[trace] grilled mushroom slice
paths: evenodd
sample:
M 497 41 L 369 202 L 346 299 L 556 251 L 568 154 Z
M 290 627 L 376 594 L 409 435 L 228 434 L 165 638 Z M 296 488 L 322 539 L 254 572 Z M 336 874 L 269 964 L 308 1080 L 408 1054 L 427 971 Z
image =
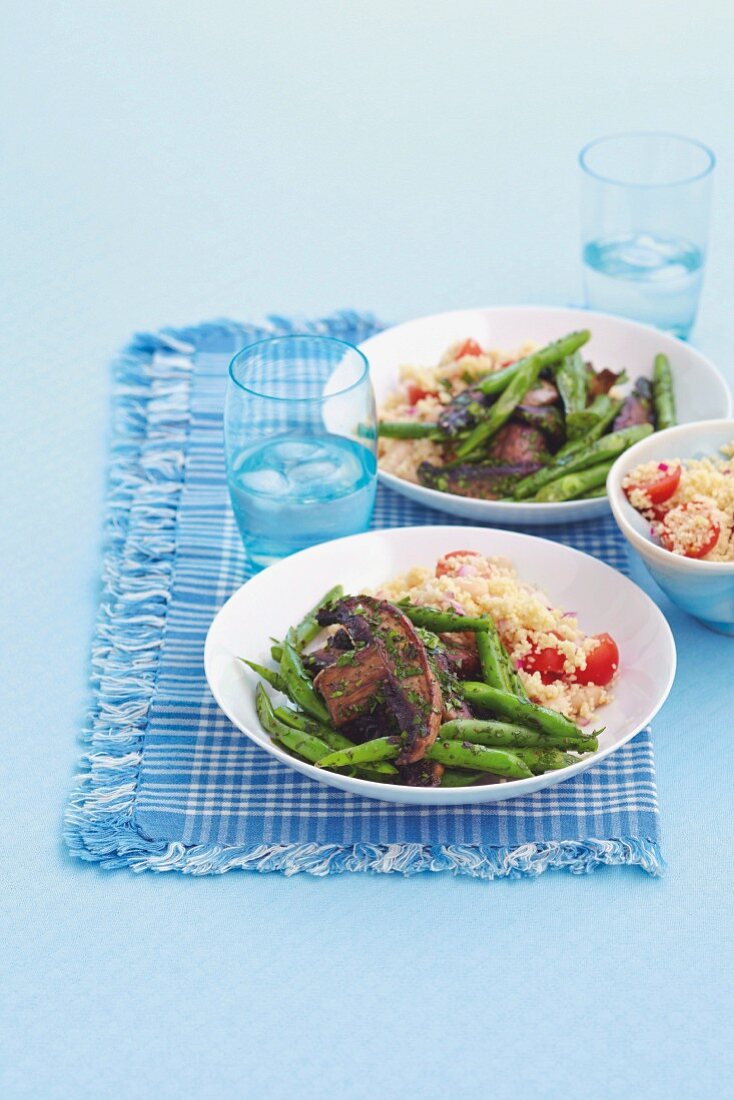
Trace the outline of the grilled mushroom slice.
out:
M 608 368 L 596 371 L 590 363 L 586 363 L 586 368 L 588 383 L 587 393 L 589 402 L 599 395 L 608 393 L 625 375 L 625 371 L 615 372 Z
M 440 635 L 450 672 L 455 677 L 464 680 L 476 678 L 481 671 L 481 667 L 475 634 L 468 632 L 453 632 Z
M 462 677 L 469 680 L 480 673 L 480 663 L 474 635 L 467 633 L 443 634 L 433 648 L 428 648 L 429 659 L 440 683 L 442 694 L 442 721 L 473 717 L 471 709 L 459 693 L 457 686 L 457 680 L 462 672 L 467 673 Z
M 494 399 L 484 394 L 479 388 L 472 387 L 464 390 L 455 397 L 440 413 L 438 419 L 438 426 L 446 436 L 454 437 L 461 431 L 472 428 L 485 413 L 487 408 L 491 405 Z
M 653 411 L 652 388 L 650 381 L 645 378 L 639 378 L 636 382 L 632 393 L 624 400 L 623 405 L 613 423 L 613 431 L 640 424 L 653 423 Z
M 357 661 L 357 673 L 350 676 L 351 663 L 345 661 L 321 672 L 313 683 L 323 696 L 335 725 L 343 725 L 346 720 L 341 700 L 357 691 L 357 701 L 360 705 L 366 682 L 370 683 L 373 705 L 384 704 L 394 718 L 403 742 L 397 764 L 408 764 L 420 760 L 436 738 L 441 723 L 442 697 L 438 678 L 431 667 L 425 647 L 413 625 L 400 610 L 388 602 L 367 596 L 350 596 L 335 602 L 318 613 L 318 622 L 324 626 L 338 624 L 344 627 L 355 647 L 355 657 L 366 650 L 369 654 L 367 661 Z M 379 680 L 381 662 L 385 675 Z
M 353 742 L 359 744 L 387 735 L 399 736 L 398 731 L 393 717 L 384 704 L 375 707 L 368 712 L 356 718 L 352 719 L 341 727 L 342 732 Z
M 439 787 L 444 771 L 444 766 L 436 762 L 425 760 L 422 760 L 400 767 L 400 781 L 408 786 L 429 787 Z
M 503 464 L 511 465 L 530 463 L 542 464 L 549 458 L 545 437 L 538 428 L 521 423 L 508 422 L 499 431 L 492 442 L 488 452 L 489 458 Z
M 334 725 L 339 727 L 369 712 L 389 675 L 383 651 L 375 643 L 342 654 L 335 662 L 322 669 L 313 682 L 324 698 Z
M 559 393 L 554 383 L 549 380 L 541 378 L 535 386 L 524 395 L 523 402 L 526 406 L 535 407 L 551 406 L 559 400 Z
M 308 672 L 313 676 L 322 670 L 336 663 L 346 650 L 352 650 L 352 642 L 345 630 L 339 629 L 326 640 L 325 644 L 309 653 L 303 654 L 303 663 Z
M 512 419 L 526 425 L 533 427 L 542 433 L 548 445 L 552 450 L 556 450 L 564 440 L 564 420 L 560 410 L 556 405 L 542 406 L 527 406 L 521 404 L 516 408 Z

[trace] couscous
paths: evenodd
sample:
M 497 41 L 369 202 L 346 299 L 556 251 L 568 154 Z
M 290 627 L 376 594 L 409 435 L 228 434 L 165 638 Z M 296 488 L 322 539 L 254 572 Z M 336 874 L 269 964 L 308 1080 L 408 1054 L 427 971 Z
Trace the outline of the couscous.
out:
M 418 566 L 381 587 L 376 594 L 388 600 L 453 609 L 470 616 L 489 615 L 496 625 L 501 639 L 531 699 L 583 724 L 589 722 L 597 708 L 611 701 L 610 686 L 618 672 L 619 658 L 617 647 L 609 635 L 587 636 L 580 628 L 574 613 L 556 608 L 540 589 L 520 579 L 512 563 L 505 558 L 485 556 L 472 551 L 458 551 L 443 557 L 434 570 Z
M 650 462 L 639 465 L 625 476 L 622 487 L 631 505 L 649 521 L 651 536 L 664 548 L 679 555 L 708 562 L 734 562 L 734 440 L 722 449 L 722 458 L 710 457 L 682 460 L 676 458 L 661 462 Z
M 535 345 L 528 342 L 512 352 L 482 349 L 475 340 L 464 340 L 450 344 L 435 366 L 404 365 L 400 367 L 398 385 L 382 405 L 379 414 L 382 421 L 433 424 L 437 422 L 440 414 L 459 395 L 489 374 L 497 372 L 533 350 Z M 443 461 L 443 445 L 426 438 L 413 440 L 390 438 L 380 435 L 378 445 L 378 459 L 381 469 L 413 483 L 419 483 L 418 470 L 422 463 L 440 465 Z

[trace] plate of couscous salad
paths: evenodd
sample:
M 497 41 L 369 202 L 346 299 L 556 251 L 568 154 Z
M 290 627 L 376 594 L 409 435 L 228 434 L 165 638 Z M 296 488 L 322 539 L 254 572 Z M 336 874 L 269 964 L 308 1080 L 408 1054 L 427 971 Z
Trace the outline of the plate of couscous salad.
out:
M 705 357 L 677 339 L 626 319 L 578 310 L 537 307 L 501 307 L 441 314 L 395 326 L 365 341 L 361 348 L 368 358 L 379 411 L 378 468 L 381 481 L 407 497 L 449 513 L 486 522 L 543 524 L 592 518 L 607 513 L 606 476 L 617 457 L 649 434 L 686 422 L 729 415 L 732 402 L 724 380 Z
M 242 731 L 277 759 L 321 782 L 365 796 L 393 802 L 444 805 L 504 800 L 557 784 L 605 758 L 646 726 L 667 697 L 676 670 L 675 646 L 667 622 L 650 598 L 628 579 L 597 560 L 561 544 L 502 530 L 439 526 L 376 531 L 326 543 L 289 557 L 248 581 L 219 612 L 208 634 L 205 655 L 206 676 L 219 706 Z

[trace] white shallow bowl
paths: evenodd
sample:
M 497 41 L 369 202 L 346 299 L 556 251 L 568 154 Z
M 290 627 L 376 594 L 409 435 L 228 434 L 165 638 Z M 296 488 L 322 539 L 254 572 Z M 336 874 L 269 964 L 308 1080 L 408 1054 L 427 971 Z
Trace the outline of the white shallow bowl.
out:
M 290 767 L 322 783 L 356 794 L 392 802 L 449 806 L 502 800 L 527 794 L 558 783 L 598 763 L 645 727 L 666 699 L 675 675 L 676 655 L 672 634 L 664 617 L 648 596 L 628 579 L 596 559 L 556 543 L 518 533 L 472 527 L 435 526 L 377 531 L 336 540 L 302 551 L 268 568 L 241 587 L 217 614 L 208 633 L 205 650 L 205 673 L 216 701 L 230 720 L 259 746 Z M 473 549 L 488 555 L 501 555 L 512 559 L 521 578 L 541 586 L 559 607 L 577 612 L 581 628 L 591 634 L 609 631 L 619 644 L 621 669 L 611 703 L 597 712 L 595 726 L 605 726 L 598 751 L 566 769 L 522 780 L 458 789 L 390 786 L 326 772 L 292 758 L 276 746 L 261 728 L 254 705 L 254 690 L 258 678 L 236 658 L 241 655 L 268 665 L 271 636 L 280 637 L 337 582 L 350 594 L 376 586 L 417 564 L 433 567 L 440 556 L 458 548 Z
M 726 384 L 712 363 L 692 347 L 669 335 L 620 317 L 575 309 L 533 306 L 516 306 L 453 311 L 422 318 L 390 328 L 359 345 L 370 363 L 370 372 L 379 407 L 397 385 L 400 365 L 434 366 L 449 345 L 460 339 L 473 338 L 486 348 L 497 348 L 510 352 L 529 341 L 542 346 L 574 330 L 589 328 L 593 336 L 582 350 L 597 368 L 626 369 L 631 382 L 641 376 L 650 377 L 655 354 L 667 353 L 673 367 L 678 416 L 681 423 L 732 415 L 731 397 Z M 586 520 L 609 513 L 607 499 L 538 504 L 475 500 L 415 485 L 380 469 L 379 478 L 386 485 L 410 499 L 444 512 L 482 523 L 541 525 Z
M 734 440 L 734 419 L 723 419 L 677 426 L 655 434 L 633 446 L 616 461 L 609 474 L 607 488 L 614 517 L 622 533 L 640 556 L 653 578 L 675 604 L 713 629 L 722 633 L 734 635 L 734 563 L 696 561 L 667 551 L 652 540 L 647 522 L 629 503 L 622 489 L 622 482 L 627 473 L 641 463 L 677 458 L 721 457 L 719 447 Z

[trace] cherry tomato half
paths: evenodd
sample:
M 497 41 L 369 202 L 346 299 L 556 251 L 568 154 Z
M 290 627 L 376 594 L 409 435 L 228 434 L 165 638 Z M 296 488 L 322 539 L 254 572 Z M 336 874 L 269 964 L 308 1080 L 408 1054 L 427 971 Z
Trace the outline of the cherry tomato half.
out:
M 677 542 L 683 556 L 695 559 L 703 558 L 715 547 L 720 535 L 720 528 L 704 507 L 696 506 L 693 501 L 678 506 L 670 510 L 665 516 L 660 533 L 660 541 L 664 548 L 673 552 Z M 684 530 L 688 525 L 689 531 Z
M 635 491 L 639 490 L 644 493 L 652 505 L 658 505 L 672 497 L 678 487 L 681 476 L 681 466 L 675 466 L 659 470 L 655 476 L 648 480 L 628 486 L 624 490 L 628 497 Z
M 451 563 L 449 559 L 462 556 L 475 556 L 479 557 L 483 556 L 479 552 L 470 550 L 456 550 L 445 554 L 437 563 L 435 572 L 437 579 L 454 571 L 456 563 Z
M 477 357 L 483 354 L 481 346 L 474 339 L 467 339 L 457 350 L 454 355 L 455 360 L 467 356 Z
M 611 682 L 619 666 L 619 652 L 616 642 L 607 632 L 595 636 L 598 642 L 594 649 L 588 653 L 586 667 L 582 670 L 576 670 L 575 677 L 576 682 L 583 685 L 594 684 L 601 686 L 605 686 Z
M 407 397 L 410 404 L 414 405 L 419 401 L 428 396 L 437 396 L 437 392 L 435 391 L 426 390 L 413 383 L 409 383 L 407 387 Z
M 547 647 L 532 652 L 523 658 L 523 669 L 529 673 L 539 672 L 543 683 L 549 683 L 561 677 L 563 673 L 566 657 L 555 648 Z

